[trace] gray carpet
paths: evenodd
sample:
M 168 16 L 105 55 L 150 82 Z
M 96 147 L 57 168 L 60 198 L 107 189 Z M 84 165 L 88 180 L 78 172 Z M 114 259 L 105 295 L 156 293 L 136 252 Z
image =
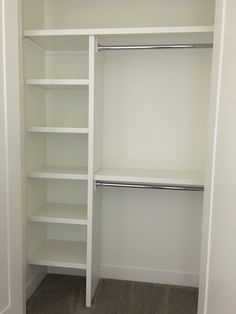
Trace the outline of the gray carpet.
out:
M 85 278 L 72 276 L 54 275 L 51 274 L 46 276 L 41 284 L 29 300 L 27 304 L 27 314 L 93 314 L 91 313 L 100 314 L 197 314 L 197 309 L 198 289 L 165 285 L 113 280 L 101 280 L 94 298 L 93 304 L 90 309 L 85 308 L 84 304 L 85 298 Z

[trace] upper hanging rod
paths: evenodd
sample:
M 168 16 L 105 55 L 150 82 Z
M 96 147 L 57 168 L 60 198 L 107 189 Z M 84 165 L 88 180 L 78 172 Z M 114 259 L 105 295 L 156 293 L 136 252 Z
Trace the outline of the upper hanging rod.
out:
M 109 187 L 115 187 L 134 188 L 153 189 L 172 190 L 191 191 L 204 191 L 204 187 L 202 186 L 189 186 L 173 185 L 153 184 L 130 183 L 108 181 L 96 181 L 96 186 L 98 187 L 102 186 Z
M 163 44 L 143 45 L 119 45 L 109 46 L 105 46 L 98 44 L 98 51 L 100 52 L 106 50 L 130 50 L 149 49 L 180 49 L 199 48 L 213 48 L 213 44 L 209 43 L 203 44 L 199 44 L 195 43 L 193 44 Z

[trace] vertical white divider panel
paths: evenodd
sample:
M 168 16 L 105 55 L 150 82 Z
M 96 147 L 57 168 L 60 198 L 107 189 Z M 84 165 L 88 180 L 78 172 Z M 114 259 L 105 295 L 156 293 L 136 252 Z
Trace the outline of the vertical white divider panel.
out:
M 101 62 L 101 57 L 97 52 L 96 36 L 90 36 L 89 39 L 89 132 L 88 155 L 88 215 L 87 238 L 87 265 L 86 288 L 86 306 L 90 307 L 95 292 L 100 279 L 101 257 L 101 208 L 100 195 L 101 191 L 94 191 L 94 174 L 102 165 L 101 151 L 102 147 L 101 143 L 102 137 L 102 124 L 101 122 L 102 112 L 101 108 L 103 91 L 102 87 L 103 79 L 102 72 L 99 70 L 102 69 Z
M 24 253 L 22 222 L 23 205 L 22 176 L 21 166 L 22 166 L 21 144 L 20 109 L 20 96 L 19 31 L 20 20 L 19 15 L 19 3 L 15 0 L 0 0 L 0 314 L 21 314 L 25 313 L 24 304 L 24 269 L 23 265 Z

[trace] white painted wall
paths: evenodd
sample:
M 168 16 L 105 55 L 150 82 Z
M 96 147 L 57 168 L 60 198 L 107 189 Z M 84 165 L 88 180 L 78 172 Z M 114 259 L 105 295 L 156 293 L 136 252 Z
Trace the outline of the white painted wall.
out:
M 121 279 L 174 284 L 194 286 L 198 286 L 198 280 L 200 248 L 202 205 L 202 192 L 172 192 L 153 190 L 155 191 L 111 188 L 103 188 L 103 192 L 102 235 L 102 274 L 104 277 Z
M 124 168 L 190 170 L 204 171 L 207 134 L 209 91 L 211 67 L 211 50 L 136 52 L 110 52 L 104 54 L 104 106 L 103 129 L 103 168 Z M 102 262 L 103 276 L 114 278 L 148 281 L 197 286 L 199 269 L 202 211 L 202 193 L 192 192 L 175 192 L 103 188 L 102 247 Z
M 212 25 L 214 18 L 214 6 L 215 0 L 183 0 L 179 1 L 167 0 L 134 0 L 130 1 L 122 0 L 117 1 L 103 0 L 98 1 L 96 0 L 66 0 L 23 0 L 24 6 L 24 25 L 25 29 L 64 28 L 76 28 L 131 27 L 165 26 L 192 25 Z
M 7 188 L 7 166 L 6 168 L 7 160 L 6 123 L 6 121 L 4 120 L 6 108 L 4 90 L 5 79 L 4 74 L 4 44 L 3 31 L 2 27 L 3 21 L 2 0 L 1 3 L 1 24 L 0 43 L 1 47 L 0 52 L 1 67 L 0 78 L 0 93 L 1 97 L 0 104 L 0 116 L 1 120 L 0 127 L 0 143 L 1 147 L 0 152 L 0 160 L 1 182 L 0 180 L 1 187 L 0 191 L 1 193 L 0 197 L 1 203 L 1 211 L 0 246 L 1 251 L 0 258 L 0 262 L 1 266 L 0 271 L 0 276 L 2 283 L 4 282 L 6 284 L 1 284 L 0 289 L 0 309 L 1 311 L 8 306 L 9 298 L 9 288 L 10 283 L 7 275 L 9 270 L 8 259 L 8 235 L 9 229 L 8 223 Z
M 235 177 L 236 163 L 235 135 L 236 131 L 236 99 L 235 95 L 236 67 L 235 18 L 236 4 L 234 0 L 217 1 L 216 40 L 216 52 L 214 66 L 215 81 L 213 81 L 212 96 L 212 111 L 216 113 L 216 124 L 212 126 L 212 154 L 210 154 L 208 179 L 212 178 L 212 181 L 208 180 L 209 185 L 207 186 L 204 215 L 206 223 L 203 234 L 202 263 L 202 273 L 199 306 L 199 314 L 234 314 L 236 310 L 236 288 L 235 284 L 236 276 L 236 247 L 235 243 L 236 235 L 236 220 L 235 199 L 236 181 Z
M 36 29 L 41 28 L 44 24 L 44 0 L 22 0 L 23 12 L 23 25 L 24 29 L 32 29 L 30 28 Z
M 214 0 L 181 0 L 177 1 L 169 0 L 134 0 L 130 1 L 122 0 L 89 0 L 91 1 L 83 0 L 47 0 L 45 3 L 45 22 L 46 28 L 71 28 L 116 27 L 138 27 L 157 26 L 200 25 L 209 25 L 213 24 L 214 14 Z
M 204 171 L 205 163 L 205 153 L 207 145 L 206 139 L 209 105 L 209 96 L 211 65 L 211 49 L 195 49 L 175 51 L 171 50 L 158 51 L 110 52 L 104 53 L 104 107 L 103 130 L 103 168 L 162 169 L 200 171 Z

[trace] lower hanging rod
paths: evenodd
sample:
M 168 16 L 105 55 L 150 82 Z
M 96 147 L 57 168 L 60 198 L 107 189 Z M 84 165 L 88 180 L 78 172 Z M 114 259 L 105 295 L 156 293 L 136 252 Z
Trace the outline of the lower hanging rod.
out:
M 196 43 L 192 44 L 162 44 L 142 45 L 119 45 L 109 46 L 105 46 L 98 44 L 98 48 L 97 46 L 98 52 L 99 52 L 107 50 L 138 50 L 143 49 L 141 50 L 152 49 L 150 50 L 157 49 L 181 49 L 200 48 L 213 48 L 213 44 L 211 43 L 199 44 Z
M 128 183 L 119 182 L 107 181 L 96 181 L 96 187 L 114 187 L 133 188 L 152 189 L 171 190 L 191 191 L 204 191 L 204 187 L 202 186 L 194 186 L 170 185 L 158 184 L 154 184 Z

